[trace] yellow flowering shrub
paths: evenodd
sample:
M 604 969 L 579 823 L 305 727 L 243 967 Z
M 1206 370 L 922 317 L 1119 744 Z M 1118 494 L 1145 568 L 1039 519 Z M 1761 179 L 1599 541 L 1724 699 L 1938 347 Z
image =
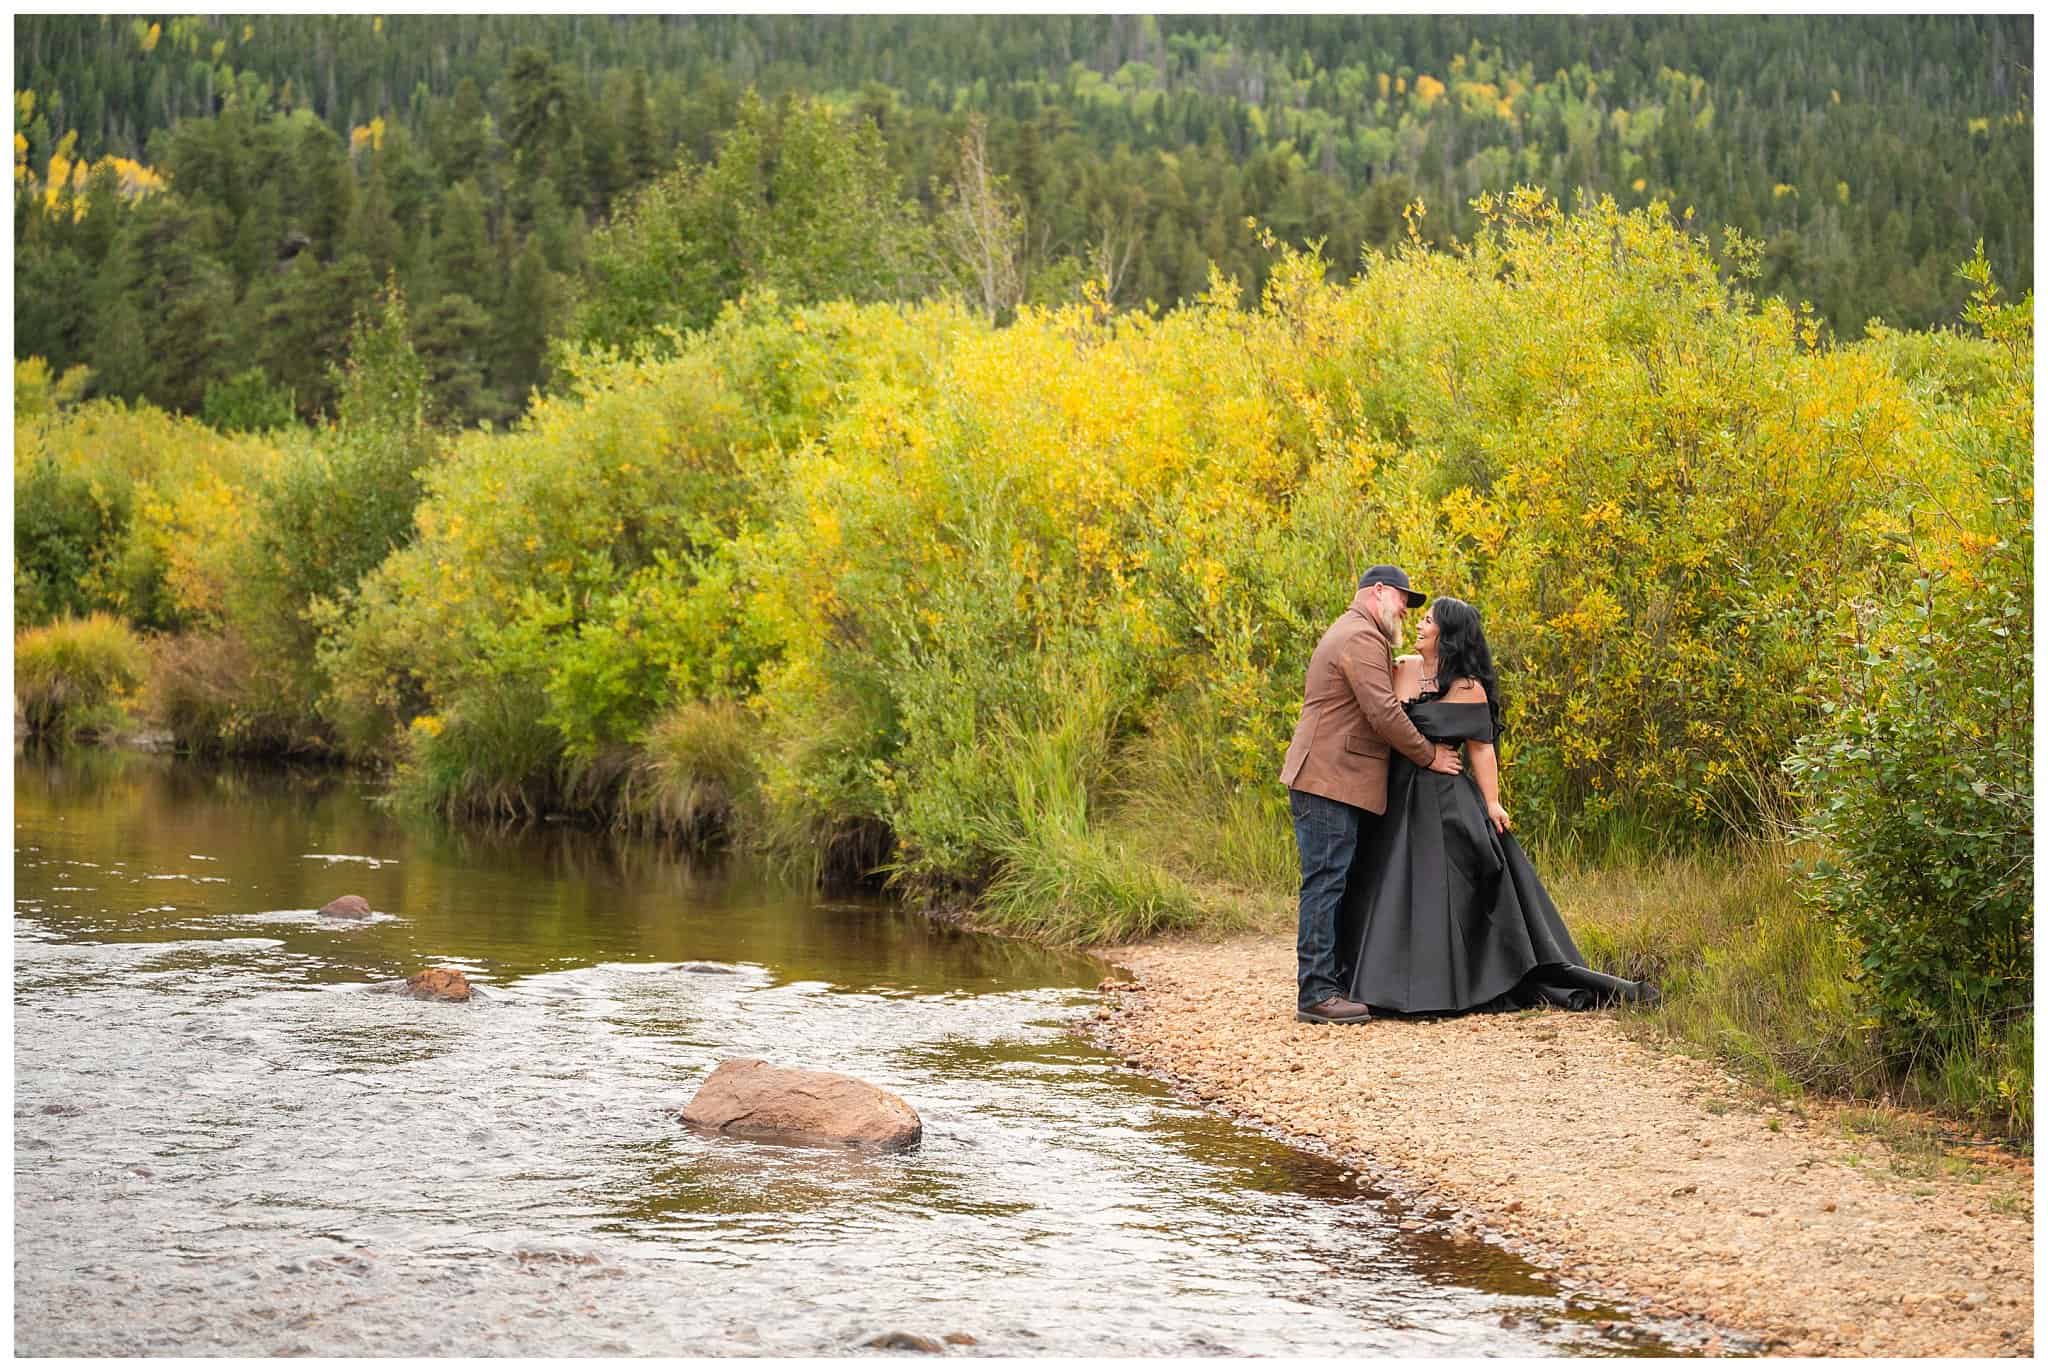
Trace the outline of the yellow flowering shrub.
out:
M 55 403 L 18 405 L 15 425 L 16 623 L 36 623 L 62 610 L 108 609 L 145 628 L 174 628 L 217 620 L 232 547 L 239 542 L 249 514 L 249 492 L 277 458 L 277 448 L 262 439 L 223 435 L 198 422 L 147 406 L 100 400 L 71 405 L 77 379 L 69 374 L 53 388 L 41 387 L 35 367 L 17 368 L 17 380 L 50 391 Z
M 1019 779 L 991 759 L 992 738 L 1039 737 L 1086 693 L 1115 736 L 1086 785 L 1112 791 L 1121 759 L 1170 718 L 1219 792 L 1263 796 L 1280 824 L 1277 769 L 1296 715 L 1306 655 L 1371 561 L 1400 560 L 1419 585 L 1478 605 L 1503 670 L 1508 794 L 1535 829 L 1691 841 L 1758 827 L 1779 807 L 1778 760 L 1814 719 L 1841 657 L 1843 608 L 1868 582 L 1886 536 L 1930 489 L 1967 485 L 1971 466 L 1928 408 L 1957 389 L 1999 384 L 1963 342 L 1883 333 L 1850 348 L 1828 345 L 1806 312 L 1750 300 L 1661 203 L 1628 214 L 1605 201 L 1568 216 L 1534 191 L 1482 202 L 1487 231 L 1449 252 L 1412 241 L 1337 287 L 1314 256 L 1281 251 L 1259 301 L 1219 278 L 1201 300 L 1162 315 L 1029 307 L 999 330 L 957 304 L 781 307 L 771 296 L 746 300 L 663 359 L 583 356 L 565 394 L 544 399 L 515 431 L 471 436 L 429 478 L 415 542 L 374 573 L 328 645 L 339 710 L 353 713 L 364 748 L 408 747 L 415 768 L 463 744 L 465 719 L 520 717 L 524 773 L 635 747 L 663 714 L 712 698 L 746 703 L 769 821 L 806 841 L 853 831 L 891 836 L 898 873 L 940 885 L 990 876 L 996 835 L 1013 834 Z M 488 748 L 447 778 L 489 774 Z M 1756 248 L 1731 237 L 1738 271 Z

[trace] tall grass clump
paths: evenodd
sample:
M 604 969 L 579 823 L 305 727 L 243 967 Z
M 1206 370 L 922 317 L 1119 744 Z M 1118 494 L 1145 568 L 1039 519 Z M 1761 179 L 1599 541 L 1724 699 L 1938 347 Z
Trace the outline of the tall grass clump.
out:
M 147 648 L 129 626 L 110 614 L 95 612 L 83 617 L 67 617 L 16 634 L 14 648 L 15 696 L 30 738 L 60 742 L 112 733 L 127 721 L 129 701 L 146 676 Z
M 499 823 L 540 819 L 556 806 L 561 796 L 561 736 L 543 720 L 544 700 L 531 686 L 516 681 L 488 682 L 465 693 L 442 715 L 420 715 L 410 722 L 404 741 L 404 752 L 391 797 L 401 808 L 452 819 Z
M 1299 881 L 1298 859 L 1284 789 L 1231 779 L 1218 757 L 1218 740 L 1200 723 L 1201 699 L 1161 710 L 1127 749 L 1113 799 L 1116 829 L 1170 870 L 1199 881 L 1204 887 L 1239 893 L 1255 904 L 1273 905 L 1291 902 Z
M 1191 888 L 1124 839 L 1108 831 L 1093 810 L 1091 779 L 1102 778 L 1111 752 L 1115 719 L 1113 697 L 1098 682 L 1075 683 L 1048 728 L 1031 728 L 1005 716 L 991 732 L 991 768 L 1005 782 L 1002 803 L 979 818 L 995 861 L 995 877 L 979 901 L 980 915 L 995 927 L 1060 943 L 1120 942 L 1207 922 L 1211 912 Z
M 666 713 L 650 726 L 624 785 L 615 821 L 625 828 L 675 837 L 698 848 L 737 836 L 743 838 L 758 822 L 758 760 L 754 725 L 742 704 L 729 700 L 689 702 Z

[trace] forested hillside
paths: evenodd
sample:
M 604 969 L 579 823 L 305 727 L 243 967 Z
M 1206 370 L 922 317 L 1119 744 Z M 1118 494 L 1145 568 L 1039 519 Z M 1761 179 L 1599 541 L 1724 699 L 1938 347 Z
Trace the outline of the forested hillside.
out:
M 1954 270 L 1981 238 L 1993 271 L 2016 292 L 2031 286 L 2031 18 L 1334 17 L 718 18 L 255 16 L 206 19 L 42 15 L 16 19 L 16 353 L 92 369 L 91 393 L 138 398 L 243 428 L 332 410 L 331 364 L 355 314 L 393 272 L 406 291 L 437 414 L 447 423 L 510 419 L 547 377 L 550 338 L 627 343 L 662 327 L 699 328 L 741 290 L 772 287 L 787 300 L 914 298 L 955 290 L 993 317 L 1095 291 L 1109 309 L 1167 306 L 1205 290 L 1211 262 L 1255 290 L 1269 269 L 1260 231 L 1297 244 L 1323 239 L 1335 275 L 1409 232 L 1402 209 L 1419 199 L 1426 242 L 1471 237 L 1474 195 L 1522 184 L 1612 194 L 1624 208 L 1662 201 L 1721 246 L 1723 225 L 1756 242 L 1754 290 L 1808 301 L 1840 336 L 1857 337 L 1872 316 L 1908 329 L 1953 322 L 1967 295 Z

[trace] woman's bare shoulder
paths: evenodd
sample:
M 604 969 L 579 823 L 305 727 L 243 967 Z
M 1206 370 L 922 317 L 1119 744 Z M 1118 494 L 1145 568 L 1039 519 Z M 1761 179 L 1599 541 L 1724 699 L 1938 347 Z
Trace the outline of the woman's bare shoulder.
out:
M 1484 686 L 1477 680 L 1470 678 L 1461 678 L 1448 686 L 1441 698 L 1449 703 L 1483 703 L 1488 699 Z

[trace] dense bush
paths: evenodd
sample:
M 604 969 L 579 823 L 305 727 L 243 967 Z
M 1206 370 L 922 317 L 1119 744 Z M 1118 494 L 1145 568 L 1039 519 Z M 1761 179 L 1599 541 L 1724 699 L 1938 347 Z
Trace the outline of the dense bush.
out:
M 1944 497 L 1969 487 L 1977 458 L 1939 417 L 1948 396 L 2011 389 L 1990 379 L 1980 345 L 1889 334 L 1837 349 L 1797 310 L 1753 302 L 1719 276 L 1705 245 L 1666 215 L 1596 206 L 1573 216 L 1528 193 L 1484 204 L 1487 234 L 1455 254 L 1411 244 L 1338 287 L 1315 258 L 1278 249 L 1263 299 L 1252 309 L 1220 278 L 1200 303 L 1162 316 L 1028 308 L 1000 331 L 957 305 L 783 307 L 766 296 L 675 342 L 673 359 L 570 358 L 571 395 L 541 400 L 513 433 L 467 437 L 426 479 L 417 541 L 376 569 L 323 642 L 329 711 L 360 753 L 397 755 L 438 806 L 531 809 L 625 780 L 655 721 L 694 702 L 745 701 L 760 738 L 749 763 L 764 829 L 800 847 L 880 826 L 899 881 L 973 890 L 1013 866 L 1022 801 L 988 743 L 999 723 L 1031 739 L 1052 728 L 1078 679 L 1097 683 L 1115 729 L 1078 784 L 1098 799 L 1143 792 L 1143 776 L 1174 775 L 1191 812 L 1227 821 L 1247 862 L 1269 870 L 1286 829 L 1273 776 L 1294 720 L 1305 657 L 1364 563 L 1392 556 L 1426 586 L 1479 604 L 1506 674 L 1509 786 L 1547 837 L 1691 843 L 1764 831 L 1786 806 L 1778 759 L 1815 723 L 1849 653 L 1838 611 L 1887 563 L 1883 538 L 1922 499 L 1907 477 Z M 1162 829 L 1158 805 L 1095 803 L 1088 821 Z M 510 739 L 501 776 L 486 739 Z
M 1856 651 L 1822 725 L 1800 743 L 1790 766 L 1803 783 L 1810 827 L 1826 854 L 1813 870 L 1815 895 L 1857 941 L 1862 978 L 1892 1048 L 1922 1066 L 1955 1054 L 1980 1055 L 2011 1035 L 2016 1018 L 2031 1018 L 2033 945 L 2032 306 L 1999 304 L 1980 259 L 1971 269 L 1979 289 L 1969 315 L 1998 350 L 1999 384 L 1942 407 L 1937 425 L 1968 458 L 1976 480 L 1960 494 L 1926 497 L 1910 519 L 1882 533 L 1894 556 L 1887 578 L 1856 602 Z M 2023 1084 L 2005 1079 L 1997 1089 L 2008 1096 Z
M 144 678 L 148 658 L 143 644 L 126 624 L 111 615 L 99 612 L 80 618 L 67 618 L 17 633 L 14 646 L 14 685 L 17 704 L 30 737 L 63 740 L 109 733 L 125 721 L 127 703 Z
M 319 722 L 296 707 L 290 668 L 251 649 L 236 630 L 194 630 L 155 641 L 144 707 L 152 721 L 168 733 L 179 750 L 202 755 L 273 754 L 326 751 Z
M 218 559 L 246 523 L 250 488 L 274 459 L 274 450 L 260 440 L 224 437 L 196 421 L 114 401 L 92 401 L 71 407 L 64 382 L 57 385 L 54 405 L 18 405 L 15 423 L 16 622 L 31 625 L 58 615 L 107 610 L 145 627 L 175 630 L 214 610 L 223 580 Z
M 265 432 L 289 427 L 295 422 L 296 414 L 291 393 L 272 384 L 260 368 L 252 368 L 239 373 L 227 380 L 208 384 L 200 416 L 206 424 L 224 432 Z

